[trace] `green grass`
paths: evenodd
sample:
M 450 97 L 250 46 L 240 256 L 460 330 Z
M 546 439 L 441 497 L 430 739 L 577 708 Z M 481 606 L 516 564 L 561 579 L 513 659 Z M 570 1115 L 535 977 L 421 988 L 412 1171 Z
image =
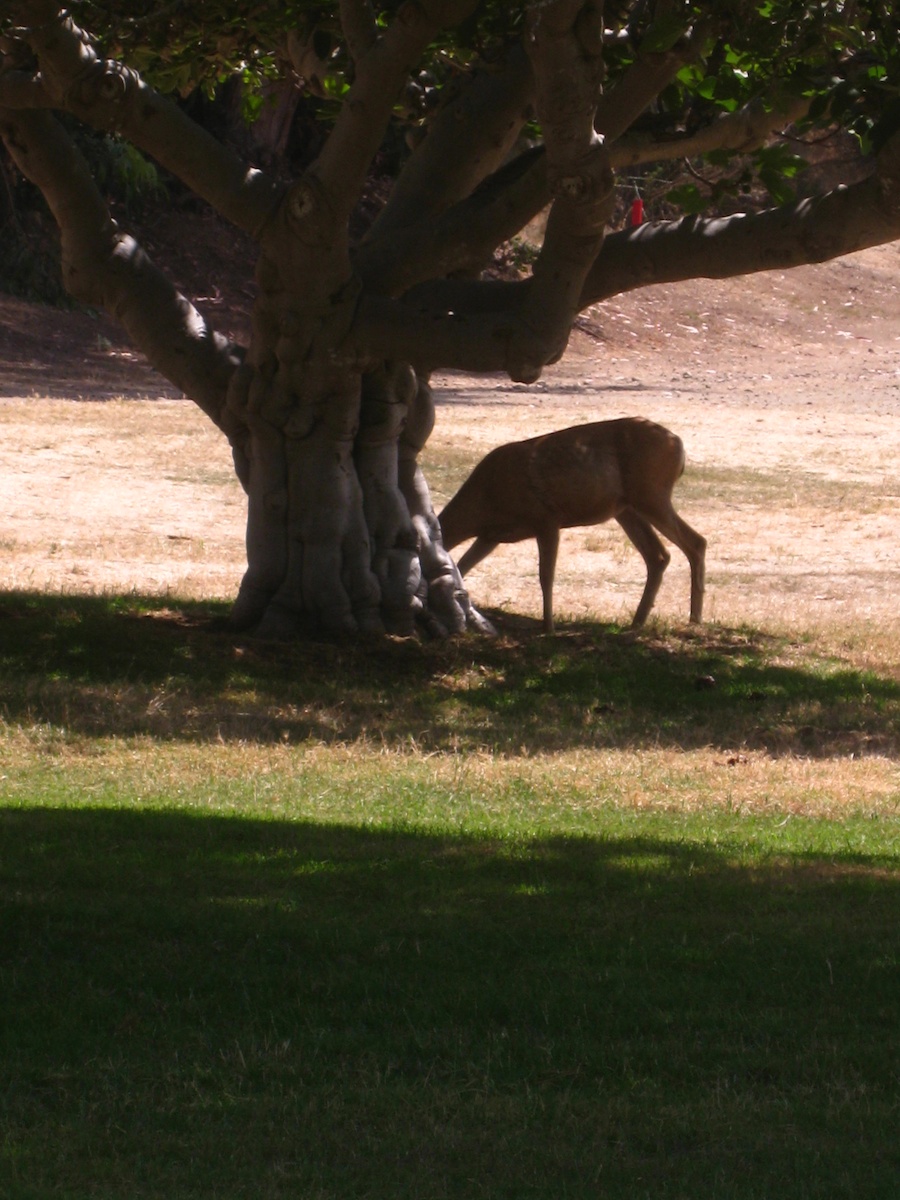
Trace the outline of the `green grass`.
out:
M 225 626 L 225 604 L 185 604 L 173 609 L 157 599 L 9 594 L 0 604 L 0 713 L 10 725 L 46 725 L 86 736 L 143 734 L 164 739 L 280 741 L 350 744 L 366 738 L 394 748 L 412 743 L 425 750 L 486 750 L 503 754 L 591 747 L 742 747 L 825 756 L 865 752 L 896 753 L 900 744 L 900 683 L 896 667 L 880 671 L 856 665 L 839 645 L 817 649 L 809 639 L 790 639 L 747 629 L 651 629 L 637 638 L 610 625 L 571 624 L 555 638 L 540 638 L 536 620 L 504 618 L 505 637 L 494 640 L 467 639 L 437 646 L 410 642 L 280 645 L 233 638 Z
M 870 482 L 827 477 L 823 474 L 797 468 L 774 471 L 760 471 L 750 468 L 735 468 L 692 464 L 678 488 L 676 499 L 683 494 L 686 503 L 715 500 L 733 507 L 761 507 L 769 509 L 778 504 L 779 511 L 789 512 L 793 508 L 804 510 L 810 507 L 859 514 L 875 513 L 895 501 L 892 489 L 885 482 L 875 486 Z
M 608 814 L 583 838 L 473 835 L 127 810 L 127 795 L 107 807 L 10 809 L 1 814 L 6 911 L 3 927 L 3 1194 L 7 1196 L 647 1196 L 891 1196 L 900 1170 L 896 1133 L 900 969 L 897 834 L 865 824 L 803 823 L 785 837 L 775 823 Z
M 431 1200 L 463 1198 L 892 1198 L 900 1193 L 900 829 L 896 734 L 900 689 L 893 668 L 862 669 L 844 643 L 769 637 L 749 630 L 651 631 L 634 641 L 610 627 L 580 625 L 550 640 L 525 621 L 494 643 L 265 646 L 227 634 L 221 607 L 110 597 L 5 595 L 0 606 L 0 1195 L 16 1200 L 176 1197 Z M 810 817 L 816 788 L 832 795 L 872 771 L 883 789 L 825 819 Z

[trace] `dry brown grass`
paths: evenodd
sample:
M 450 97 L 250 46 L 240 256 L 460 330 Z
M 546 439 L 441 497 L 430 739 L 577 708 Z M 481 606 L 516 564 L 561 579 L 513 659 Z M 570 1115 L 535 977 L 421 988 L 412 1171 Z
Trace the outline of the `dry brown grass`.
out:
M 707 616 L 714 621 L 803 629 L 829 626 L 889 650 L 896 640 L 895 569 L 898 552 L 900 324 L 896 270 L 900 249 L 891 245 L 831 264 L 733 282 L 702 282 L 647 290 L 601 307 L 586 322 L 596 336 L 575 335 L 568 356 L 531 390 L 498 377 L 437 375 L 438 423 L 425 459 L 437 504 L 446 501 L 478 458 L 501 442 L 572 424 L 640 412 L 680 432 L 688 450 L 688 471 L 676 493 L 676 506 L 709 539 Z M 229 449 L 198 411 L 184 401 L 18 399 L 0 399 L 0 586 L 84 592 L 129 591 L 192 597 L 234 595 L 243 568 L 244 498 L 232 474 Z M 557 579 L 558 616 L 629 620 L 641 590 L 642 564 L 615 526 L 564 532 Z M 471 574 L 472 593 L 485 606 L 534 615 L 539 613 L 535 546 L 503 547 Z M 681 621 L 687 609 L 688 568 L 677 551 L 658 600 L 658 615 Z M 91 394 L 86 360 L 77 367 L 79 395 Z M 99 389 L 108 395 L 108 362 L 97 376 Z
M 132 401 L 77 401 L 0 398 L 0 502 L 5 518 L 0 550 L 0 586 L 5 588 L 97 593 L 117 591 L 192 597 L 233 595 L 242 575 L 244 497 L 232 470 L 229 449 L 219 434 L 193 405 L 182 400 Z
M 896 416 L 900 370 L 900 320 L 888 318 L 900 308 L 878 260 L 860 257 L 851 274 L 862 306 L 827 329 L 799 289 L 775 288 L 781 322 L 765 343 L 751 344 L 758 295 L 717 316 L 693 316 L 697 297 L 669 295 L 665 310 L 651 293 L 601 312 L 607 342 L 577 337 L 571 355 L 532 390 L 496 378 L 438 375 L 438 425 L 424 460 L 438 507 L 449 497 L 476 460 L 500 442 L 579 422 L 642 412 L 681 433 L 688 450 L 688 470 L 674 497 L 679 510 L 709 541 L 706 619 L 725 628 L 753 627 L 788 635 L 798 655 L 806 645 L 846 666 L 895 678 L 900 674 L 900 619 L 896 606 L 900 432 Z M 233 596 L 244 568 L 244 500 L 223 441 L 193 406 L 182 400 L 79 400 L 0 398 L 0 588 L 72 593 L 133 593 L 189 598 Z M 488 791 L 498 774 L 516 770 L 549 783 L 593 771 L 617 780 L 622 805 L 727 805 L 739 811 L 800 810 L 825 814 L 896 803 L 898 776 L 891 758 L 832 756 L 819 761 L 722 750 L 565 750 L 516 762 L 447 754 L 413 769 L 419 746 L 389 750 L 364 738 L 346 746 L 307 746 L 304 756 L 327 756 L 339 773 L 399 755 L 409 770 L 480 773 Z M 642 591 L 642 563 L 615 524 L 563 533 L 555 600 L 560 627 L 573 618 L 627 623 Z M 540 615 L 535 545 L 500 547 L 468 577 L 475 602 L 499 614 Z M 139 738 L 106 742 L 70 737 L 61 743 L 73 769 L 88 765 L 125 773 L 133 755 L 136 781 L 152 757 L 154 771 L 190 772 L 193 753 L 202 772 L 206 751 L 179 744 L 142 748 Z M 216 771 L 290 773 L 289 749 L 249 742 L 223 747 Z M 681 626 L 687 616 L 688 566 L 676 550 L 658 601 L 657 616 Z M 48 752 L 38 713 L 34 728 L 8 732 L 5 752 L 13 760 Z M 829 276 L 812 268 L 807 278 L 839 308 L 843 267 L 834 265 Z M 865 279 L 882 305 L 876 339 L 864 341 Z M 689 333 L 705 322 L 707 337 Z
M 380 786 L 402 778 L 404 786 L 439 796 L 460 792 L 476 799 L 485 818 L 502 813 L 518 791 L 546 795 L 548 805 L 575 818 L 612 806 L 626 811 L 695 813 L 722 810 L 741 816 L 771 816 L 840 819 L 850 816 L 896 816 L 900 811 L 900 768 L 895 760 L 878 755 L 819 758 L 779 756 L 743 749 L 569 750 L 515 758 L 475 752 L 424 755 L 413 740 L 400 749 L 365 740 L 346 745 L 306 745 L 301 753 L 290 743 L 223 742 L 215 747 L 215 786 L 210 785 L 210 745 L 160 741 L 154 738 L 73 738 L 43 725 L 11 731 L 3 738 L 4 767 L 0 774 L 8 801 L 15 800 L 20 772 L 24 787 L 35 788 L 35 762 L 52 774 L 64 767 L 69 786 L 77 788 L 85 801 L 110 789 L 130 796 L 134 805 L 157 804 L 163 795 L 177 808 L 180 797 L 189 796 L 193 808 L 209 786 L 210 804 L 218 810 L 231 789 L 271 816 L 358 820 Z M 310 777 L 326 779 L 320 814 L 308 782 Z M 344 792 L 348 798 L 345 812 L 335 798 Z
M 556 371 L 536 395 L 494 380 L 440 379 L 439 425 L 425 458 L 437 504 L 444 503 L 480 455 L 501 441 L 582 421 L 641 411 L 680 431 L 688 448 L 689 468 L 676 493 L 676 505 L 709 540 L 707 618 L 728 624 L 758 624 L 795 630 L 829 625 L 878 643 L 889 655 L 896 640 L 895 570 L 898 546 L 895 505 L 900 494 L 900 426 L 887 406 L 857 413 L 842 389 L 823 385 L 785 397 L 782 381 L 759 379 L 753 401 L 677 397 L 662 384 L 648 384 L 626 404 L 585 372 L 598 364 L 577 359 L 564 375 Z M 79 592 L 129 591 L 189 597 L 233 595 L 243 570 L 244 498 L 231 470 L 229 450 L 197 410 L 185 401 L 81 401 L 0 399 L 0 502 L 5 516 L 0 541 L 1 586 Z M 555 597 L 559 617 L 629 620 L 641 591 L 643 565 L 615 524 L 564 532 Z M 492 608 L 533 615 L 540 613 L 535 545 L 501 546 L 469 579 L 475 600 Z M 687 565 L 677 550 L 658 601 L 658 615 L 681 621 L 686 614 L 689 588 Z

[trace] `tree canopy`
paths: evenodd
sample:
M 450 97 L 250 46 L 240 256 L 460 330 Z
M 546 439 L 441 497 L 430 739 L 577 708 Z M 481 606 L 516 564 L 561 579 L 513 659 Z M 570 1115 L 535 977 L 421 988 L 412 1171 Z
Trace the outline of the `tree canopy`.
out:
M 500 372 L 529 383 L 564 352 L 574 319 L 584 307 L 632 288 L 692 277 L 720 277 L 826 259 L 900 237 L 900 51 L 894 6 L 876 1 L 712 0 L 537 0 L 515 4 L 469 0 L 261 4 L 234 0 L 158 5 L 146 0 L 10 0 L 0 15 L 0 134 L 16 167 L 40 188 L 60 227 L 64 283 L 75 296 L 113 312 L 155 366 L 203 409 L 229 439 L 248 498 L 248 569 L 234 610 L 235 623 L 267 635 L 284 635 L 312 622 L 340 629 L 484 628 L 445 549 L 417 458 L 434 422 L 428 376 L 437 367 Z M 237 347 L 218 335 L 115 222 L 71 136 L 72 119 L 130 141 L 259 243 L 251 344 Z M 318 96 L 327 134 L 318 153 L 293 180 L 248 162 L 195 123 L 177 101 L 199 87 L 208 93 L 238 74 L 252 115 L 275 86 Z M 800 161 L 779 133 L 789 128 L 797 136 L 838 128 L 855 135 L 867 165 L 852 182 L 817 194 L 794 194 Z M 685 160 L 696 178 L 673 195 L 686 215 L 613 231 L 617 194 L 639 168 Z M 382 212 L 360 237 L 351 234 L 353 217 L 385 135 L 401 128 L 409 147 Z M 484 278 L 495 250 L 546 209 L 546 233 L 526 279 Z M 769 192 L 770 208 L 736 211 L 751 181 Z

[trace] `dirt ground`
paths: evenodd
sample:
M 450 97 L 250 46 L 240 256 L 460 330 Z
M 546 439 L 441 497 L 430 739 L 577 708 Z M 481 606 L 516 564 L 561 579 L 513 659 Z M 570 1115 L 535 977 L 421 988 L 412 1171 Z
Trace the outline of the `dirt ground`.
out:
M 688 470 L 675 496 L 680 513 L 709 540 L 707 614 L 712 621 L 800 625 L 828 621 L 895 623 L 900 479 L 900 242 L 827 264 L 730 281 L 704 281 L 647 289 L 597 307 L 583 318 L 564 359 L 531 389 L 496 377 L 438 374 L 439 421 L 425 465 L 438 505 L 452 493 L 476 458 L 501 442 L 584 421 L 642 413 L 679 432 L 688 448 Z M 231 471 L 229 449 L 196 409 L 160 380 L 106 320 L 0 298 L 0 588 L 233 596 L 243 568 L 243 497 Z M 563 534 L 555 601 L 558 618 L 628 619 L 640 594 L 643 564 L 614 525 Z M 473 599 L 492 612 L 540 613 L 535 546 L 501 547 L 468 577 Z M 682 620 L 688 608 L 688 569 L 677 550 L 657 604 L 660 614 Z M 244 294 L 240 311 L 227 313 L 231 328 L 239 327 L 249 302 Z M 215 315 L 220 297 L 211 293 L 206 306 Z

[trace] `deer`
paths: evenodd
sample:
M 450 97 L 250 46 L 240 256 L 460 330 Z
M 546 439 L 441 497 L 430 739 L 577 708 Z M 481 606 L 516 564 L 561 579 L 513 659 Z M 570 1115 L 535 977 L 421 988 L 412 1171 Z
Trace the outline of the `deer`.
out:
M 614 518 L 645 560 L 647 580 L 631 628 L 642 627 L 650 613 L 671 555 L 655 532 L 659 531 L 685 554 L 691 571 L 690 621 L 701 623 L 704 593 L 706 540 L 675 513 L 671 492 L 685 469 L 685 451 L 680 437 L 644 417 L 627 417 L 580 425 L 499 446 L 481 460 L 438 517 L 445 549 L 450 550 L 471 537 L 475 539 L 456 564 L 463 576 L 501 544 L 536 538 L 543 603 L 543 629 L 548 634 L 554 631 L 552 596 L 560 533 L 563 528 L 600 524 Z

